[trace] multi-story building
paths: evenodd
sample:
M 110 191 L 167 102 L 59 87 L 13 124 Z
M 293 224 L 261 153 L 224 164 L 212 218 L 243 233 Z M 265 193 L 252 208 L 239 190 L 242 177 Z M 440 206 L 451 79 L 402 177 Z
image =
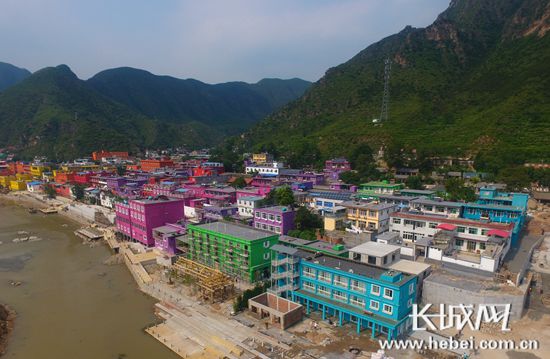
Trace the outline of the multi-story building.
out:
M 418 198 L 410 202 L 410 208 L 427 214 L 432 214 L 457 218 L 461 216 L 462 210 L 464 203 L 447 201 L 443 201 L 433 200 L 426 198 Z
M 377 200 L 381 203 L 391 203 L 396 204 L 400 208 L 410 207 L 410 202 L 413 200 L 417 199 L 419 197 L 412 197 L 401 195 L 378 195 Z
M 515 193 L 503 192 L 499 191 L 496 187 L 489 186 L 485 187 L 479 189 L 479 198 L 477 202 L 481 204 L 489 204 L 507 206 L 512 206 L 527 209 L 527 205 L 529 197 L 529 194 L 523 193 Z
M 414 197 L 425 197 L 429 199 L 433 199 L 436 195 L 436 191 L 430 190 L 407 189 L 406 189 L 402 189 L 398 192 L 401 196 Z
M 265 152 L 263 153 L 254 153 L 252 156 L 252 162 L 254 162 L 256 164 L 263 164 L 274 161 L 273 160 L 273 158 L 269 153 Z
M 186 229 L 184 225 L 179 223 L 170 223 L 163 226 L 158 227 L 153 229 L 153 236 L 155 243 L 155 247 L 166 253 L 170 255 L 175 255 L 179 253 L 177 246 L 178 240 L 183 239 L 186 233 Z
M 153 228 L 159 227 L 169 223 L 173 223 L 183 219 L 184 215 L 183 200 L 175 199 L 164 200 L 154 199 L 138 199 L 131 200 L 127 203 L 115 203 L 116 219 L 116 223 L 118 231 L 130 239 L 140 242 L 145 245 L 150 247 L 155 245 L 155 241 L 153 235 Z
M 351 170 L 351 164 L 347 159 L 343 158 L 337 158 L 335 159 L 326 160 L 325 163 L 324 171 L 326 178 L 330 181 L 338 181 L 340 173 L 346 172 Z
M 404 184 L 400 183 L 390 183 L 387 181 L 370 181 L 372 182 L 365 183 L 360 185 L 358 190 L 357 195 L 362 198 L 376 198 L 380 194 L 393 194 L 398 191 L 404 188 Z
M 463 218 L 479 221 L 487 221 L 501 223 L 514 223 L 512 240 L 512 244 L 515 244 L 517 240 L 525 222 L 526 212 L 526 207 L 511 206 L 491 204 L 471 203 L 465 203 L 463 207 Z
M 294 228 L 294 224 L 295 212 L 292 208 L 284 206 L 274 206 L 270 207 L 259 208 L 254 210 L 254 226 L 255 228 L 279 234 L 286 234 Z
M 249 174 L 253 173 L 257 173 L 261 175 L 276 176 L 280 174 L 281 169 L 283 169 L 284 165 L 282 162 L 269 162 L 271 163 L 257 164 L 248 164 L 245 168 L 245 173 Z
M 356 230 L 363 231 L 376 231 L 380 233 L 388 230 L 390 214 L 397 211 L 398 207 L 396 204 L 388 203 L 378 203 L 358 201 L 348 201 L 340 204 L 347 209 L 346 212 L 347 220 Z
M 130 158 L 128 152 L 118 151 L 108 151 L 100 150 L 102 151 L 97 151 L 92 153 L 92 157 L 93 161 L 100 161 L 104 158 L 113 158 L 126 159 Z
M 187 229 L 189 234 L 189 258 L 197 261 L 248 282 L 254 282 L 269 278 L 271 262 L 270 248 L 278 242 L 278 236 L 274 234 L 248 227 L 225 222 L 215 222 L 201 225 L 188 225 Z
M 141 165 L 141 169 L 146 172 L 150 172 L 155 171 L 162 168 L 170 168 L 174 167 L 174 162 L 170 159 L 165 158 L 167 159 L 142 159 L 140 165 Z
M 366 329 L 370 330 L 372 338 L 384 333 L 390 340 L 407 333 L 411 326 L 409 315 L 416 298 L 417 277 L 395 270 L 383 268 L 332 256 L 320 255 L 293 248 L 282 249 L 277 246 L 273 252 L 272 269 L 275 275 L 272 279 L 273 285 L 270 291 L 284 295 L 303 305 L 308 315 L 313 311 L 320 311 L 324 321 L 331 316 L 339 326 L 349 322 L 356 326 L 357 334 Z
M 239 216 L 252 218 L 254 215 L 254 210 L 259 207 L 260 203 L 265 198 L 258 196 L 245 196 L 241 197 L 237 200 L 238 212 Z
M 349 259 L 382 267 L 387 267 L 400 259 L 400 246 L 399 246 L 371 241 L 369 241 L 349 249 Z
M 39 179 L 41 178 L 43 173 L 46 172 L 51 171 L 51 166 L 44 164 L 31 164 L 30 167 L 30 173 L 34 178 Z
M 451 228 L 448 226 L 456 227 L 457 232 L 469 237 L 473 239 L 484 240 L 492 229 L 511 233 L 515 225 L 512 224 L 485 222 L 460 218 L 449 218 L 449 217 L 402 211 L 403 212 L 396 212 L 391 214 L 390 225 L 389 231 L 399 234 L 402 239 L 407 242 L 414 242 L 419 239 L 425 237 L 432 237 L 443 228 Z

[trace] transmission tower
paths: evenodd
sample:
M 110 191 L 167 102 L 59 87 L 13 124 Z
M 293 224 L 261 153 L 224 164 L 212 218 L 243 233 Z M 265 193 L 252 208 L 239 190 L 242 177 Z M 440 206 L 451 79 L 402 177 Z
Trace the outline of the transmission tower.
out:
M 392 61 L 388 56 L 384 62 L 384 86 L 382 102 L 380 118 L 379 122 L 384 122 L 388 120 L 388 111 L 390 94 L 389 91 L 389 83 L 391 71 L 391 67 Z

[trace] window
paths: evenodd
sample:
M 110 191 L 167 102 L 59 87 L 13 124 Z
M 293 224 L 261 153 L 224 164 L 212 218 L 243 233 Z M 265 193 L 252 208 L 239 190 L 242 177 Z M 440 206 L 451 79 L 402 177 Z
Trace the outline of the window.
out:
M 457 228 L 457 232 L 461 233 L 465 233 L 465 227 L 461 226 L 458 226 Z
M 391 305 L 385 304 L 383 306 L 383 312 L 390 315 L 393 313 L 393 307 Z
M 385 288 L 384 291 L 384 298 L 393 299 L 393 290 L 388 288 Z
M 469 227 L 468 229 L 468 233 L 470 234 L 474 234 L 474 235 L 478 234 L 478 230 L 477 228 Z
M 488 234 L 489 230 L 487 229 L 482 229 L 481 231 L 481 235 L 486 236 Z
M 262 217 L 261 216 L 259 211 L 256 211 L 255 213 L 255 217 L 258 218 Z
M 330 293 L 326 286 L 318 286 L 318 294 L 325 296 L 330 296 Z
M 281 215 L 277 215 L 276 217 L 276 221 L 279 222 L 281 222 Z
M 484 242 L 480 242 L 479 245 L 480 250 L 485 250 L 486 248 L 486 244 Z
M 394 223 L 392 224 L 401 224 L 401 219 L 399 218 L 393 218 L 392 222 Z
M 312 283 L 305 281 L 303 281 L 302 284 L 303 289 L 314 292 L 315 291 L 315 287 Z
M 379 302 L 372 300 L 370 302 L 370 307 L 373 311 L 374 310 L 378 311 L 379 309 Z
M 424 205 L 424 210 L 427 211 L 433 211 L 433 206 L 426 205 L 425 207 Z
M 334 285 L 337 286 L 345 288 L 347 288 L 348 284 L 347 279 L 344 277 L 340 275 L 335 275 L 334 278 Z
M 259 229 L 261 228 L 261 224 L 259 223 L 255 223 L 255 227 Z
M 265 261 L 266 260 L 269 260 L 269 253 L 264 253 L 263 257 Z
M 266 217 L 266 213 L 262 212 L 261 215 L 263 219 L 266 219 L 267 215 Z
M 270 221 L 273 221 L 275 217 L 274 216 L 273 214 L 269 214 L 269 216 L 268 217 Z
M 351 304 L 359 307 L 363 307 L 365 306 L 365 302 L 364 299 L 354 295 L 351 295 L 350 298 L 350 302 Z
M 455 245 L 458 247 L 462 247 L 464 242 L 464 240 L 457 239 L 455 242 Z
M 303 274 L 305 277 L 314 278 L 315 278 L 315 270 L 309 267 L 304 267 L 303 270 Z
M 365 291 L 365 283 L 353 279 L 352 281 L 351 279 L 351 290 L 357 292 L 364 293 Z
M 412 232 L 403 232 L 402 238 L 406 240 L 409 240 L 414 241 L 415 239 L 415 234 Z
M 281 228 L 279 227 L 275 227 L 275 233 L 281 233 Z
M 436 208 L 436 212 L 440 213 L 444 213 L 445 211 L 445 207 L 437 206 Z
M 263 245 L 265 249 L 266 248 L 269 248 L 270 244 L 270 242 L 269 241 L 265 241 Z
M 329 273 L 328 272 L 320 271 L 319 270 L 318 276 L 318 280 L 321 281 L 329 283 L 331 283 L 331 277 Z
M 336 300 L 347 302 L 347 298 L 346 294 L 341 291 L 337 290 L 333 290 L 333 298 Z
M 374 295 L 379 296 L 380 294 L 380 287 L 378 285 L 374 285 L 374 283 L 371 287 L 371 293 Z
M 431 222 L 429 224 L 429 228 L 430 228 L 434 229 L 438 227 L 436 226 L 439 224 Z

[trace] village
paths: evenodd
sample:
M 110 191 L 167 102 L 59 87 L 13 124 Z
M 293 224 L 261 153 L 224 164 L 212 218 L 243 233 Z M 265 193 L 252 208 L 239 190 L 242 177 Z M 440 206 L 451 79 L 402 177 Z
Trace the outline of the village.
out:
M 124 152 L 97 151 L 87 158 L 57 164 L 40 157 L 31 162 L 16 161 L 9 157 L 0 160 L 0 190 L 5 197 L 25 204 L 29 212 L 38 215 L 66 215 L 86 224 L 74 235 L 88 242 L 104 241 L 113 251 L 113 260 L 126 263 L 141 291 L 159 300 L 154 309 L 160 321 L 147 328 L 146 332 L 183 358 L 405 358 L 426 357 L 441 358 L 492 357 L 490 352 L 461 349 L 438 350 L 379 351 L 378 339 L 422 338 L 427 332 L 412 331 L 412 305 L 511 304 L 511 332 L 502 332 L 489 325 L 472 334 L 479 338 L 536 339 L 541 343 L 550 341 L 550 235 L 550 195 L 547 188 L 538 187 L 520 192 L 507 191 L 505 184 L 487 182 L 476 171 L 435 171 L 432 183 L 409 189 L 407 179 L 419 175 L 416 168 L 386 168 L 389 180 L 372 181 L 356 185 L 343 182 L 341 174 L 355 170 L 346 158 L 327 159 L 322 170 L 290 168 L 266 152 L 245 155 L 242 172 L 227 171 L 223 163 L 212 161 L 207 149 L 178 155 L 153 152 L 139 159 Z M 448 200 L 444 183 L 445 178 L 458 178 L 475 196 L 475 200 Z M 452 329 L 428 332 L 436 338 L 471 335 Z M 443 168 L 453 159 L 439 159 L 437 164 Z M 511 358 L 538 348 L 510 353 Z

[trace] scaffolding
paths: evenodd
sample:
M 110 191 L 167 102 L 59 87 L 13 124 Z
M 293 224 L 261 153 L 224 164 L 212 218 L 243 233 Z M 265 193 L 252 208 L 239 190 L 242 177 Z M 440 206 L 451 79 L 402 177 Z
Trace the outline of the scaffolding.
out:
M 186 258 L 180 257 L 173 266 L 173 271 L 176 276 L 188 276 L 196 281 L 201 297 L 205 300 L 213 302 L 222 301 L 228 298 L 233 293 L 234 289 L 233 280 L 227 275 L 216 269 L 211 268 L 207 266 Z

